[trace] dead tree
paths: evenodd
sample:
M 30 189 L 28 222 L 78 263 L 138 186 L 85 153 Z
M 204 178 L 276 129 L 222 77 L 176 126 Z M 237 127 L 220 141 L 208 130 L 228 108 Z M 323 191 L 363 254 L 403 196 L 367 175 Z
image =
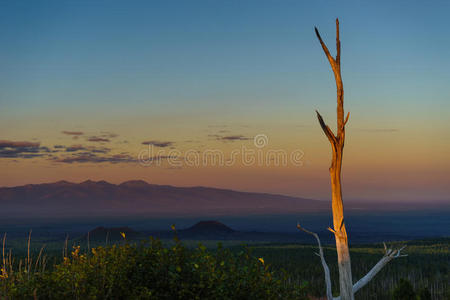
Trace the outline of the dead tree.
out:
M 399 253 L 403 248 L 396 250 L 386 249 L 386 254 L 367 274 L 353 286 L 350 256 L 348 245 L 348 238 L 344 218 L 344 210 L 342 198 L 342 193 L 341 176 L 343 152 L 345 137 L 345 126 L 349 118 L 349 112 L 344 119 L 344 93 L 343 84 L 341 76 L 341 54 L 339 32 L 339 20 L 336 18 L 336 46 L 337 52 L 336 57 L 332 56 L 322 39 L 317 28 L 315 28 L 315 33 L 330 64 L 335 78 L 337 93 L 337 135 L 326 125 L 321 115 L 316 111 L 319 123 L 322 129 L 330 142 L 332 150 L 332 161 L 329 170 L 331 179 L 332 201 L 333 228 L 327 228 L 335 235 L 336 249 L 338 258 L 340 297 L 333 299 L 354 300 L 354 293 L 369 282 L 384 265 L 394 258 L 404 256 Z M 327 292 L 327 298 L 332 300 L 330 273 L 324 257 L 323 252 L 318 235 L 305 229 L 298 225 L 299 229 L 311 234 L 317 239 L 319 247 L 319 255 L 324 269 Z

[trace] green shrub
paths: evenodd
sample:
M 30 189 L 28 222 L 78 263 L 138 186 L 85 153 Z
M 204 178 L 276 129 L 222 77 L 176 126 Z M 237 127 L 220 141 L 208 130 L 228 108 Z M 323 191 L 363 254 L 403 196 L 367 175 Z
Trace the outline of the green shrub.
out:
M 396 288 L 394 289 L 393 294 L 393 299 L 396 300 L 411 300 L 415 299 L 415 293 L 413 287 L 409 281 L 405 279 L 400 279 L 398 284 Z
M 422 288 L 417 291 L 417 299 L 420 300 L 430 300 L 432 299 L 430 291 L 429 292 L 428 288 Z
M 36 297 L 40 299 L 306 299 L 305 289 L 295 284 L 288 284 L 281 274 L 274 274 L 262 258 L 254 257 L 248 249 L 236 254 L 220 247 L 217 251 L 209 251 L 201 245 L 195 249 L 186 249 L 178 239 L 173 247 L 164 247 L 159 240 L 151 239 L 138 245 L 128 244 L 94 248 L 91 253 L 81 253 L 79 247 L 74 247 L 72 254 L 49 271 L 30 274 L 25 271 L 20 271 L 0 280 L 1 287 L 0 295 L 14 299 L 24 299 Z

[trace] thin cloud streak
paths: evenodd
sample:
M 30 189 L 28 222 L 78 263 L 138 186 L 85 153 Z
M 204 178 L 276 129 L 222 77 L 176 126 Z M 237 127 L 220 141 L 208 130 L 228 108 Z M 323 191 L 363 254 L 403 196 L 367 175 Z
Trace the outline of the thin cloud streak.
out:
M 5 147 L 11 148 L 30 147 L 38 147 L 40 146 L 40 142 L 36 142 L 20 141 L 1 140 L 0 140 L 0 148 L 7 148 Z
M 62 131 L 63 134 L 75 136 L 79 136 L 84 134 L 84 132 L 78 131 Z
M 94 136 L 90 137 L 87 140 L 91 142 L 109 142 L 111 141 L 107 138 L 100 137 Z
M 163 141 L 157 141 L 153 140 L 151 141 L 145 141 L 141 143 L 144 145 L 151 145 L 157 147 L 163 148 L 171 146 L 175 143 L 168 141 L 161 142 Z

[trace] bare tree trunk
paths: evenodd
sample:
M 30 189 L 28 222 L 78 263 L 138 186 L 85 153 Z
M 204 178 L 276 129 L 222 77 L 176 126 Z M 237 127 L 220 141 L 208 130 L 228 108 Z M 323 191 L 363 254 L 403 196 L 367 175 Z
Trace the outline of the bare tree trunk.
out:
M 385 254 L 373 268 L 363 277 L 354 284 L 353 289 L 353 293 L 355 293 L 363 287 L 374 278 L 377 273 L 386 265 L 392 260 L 396 258 L 408 256 L 405 254 L 401 254 L 401 252 L 406 246 L 401 247 L 401 248 L 396 250 L 390 249 L 387 248 L 386 244 L 384 244 L 385 252 Z M 341 297 L 337 297 L 333 299 L 336 300 L 341 300 Z
M 354 294 L 365 285 L 388 263 L 393 259 L 405 256 L 400 253 L 406 246 L 396 250 L 388 249 L 385 245 L 385 255 L 366 275 L 353 285 L 352 282 L 351 263 L 348 245 L 348 239 L 344 219 L 344 210 L 342 196 L 341 176 L 343 152 L 345 137 L 345 126 L 349 118 L 349 112 L 344 120 L 344 111 L 343 107 L 344 93 L 340 65 L 340 53 L 339 22 L 336 18 L 336 43 L 337 53 L 335 59 L 330 53 L 316 27 L 315 32 L 325 54 L 332 68 L 335 77 L 337 92 L 337 135 L 326 125 L 321 115 L 316 111 L 319 122 L 322 129 L 330 142 L 332 149 L 332 162 L 329 169 L 330 173 L 332 193 L 333 228 L 327 228 L 335 234 L 336 247 L 338 258 L 340 292 L 340 296 L 332 299 L 330 272 L 325 260 L 320 240 L 317 234 L 302 228 L 298 223 L 297 228 L 314 236 L 318 242 L 319 250 L 317 254 L 321 259 L 322 264 L 324 271 L 327 294 L 327 299 L 340 300 L 354 300 Z
M 346 229 L 344 221 L 343 203 L 341 189 L 341 167 L 342 161 L 343 143 L 336 150 L 336 163 L 330 167 L 330 171 L 332 192 L 332 200 L 333 222 L 337 253 L 338 257 L 339 278 L 340 286 L 340 294 L 343 300 L 344 299 L 354 300 L 350 257 L 348 245 L 348 241 Z
M 321 115 L 317 112 L 319 122 L 325 134 L 328 138 L 332 147 L 332 162 L 329 170 L 331 179 L 332 197 L 333 227 L 328 229 L 335 234 L 336 247 L 338 259 L 340 290 L 341 299 L 346 300 L 354 300 L 350 255 L 349 253 L 347 233 L 345 228 L 343 206 L 341 184 L 341 176 L 342 162 L 345 134 L 345 125 L 348 120 L 349 113 L 344 121 L 344 110 L 343 106 L 344 94 L 340 65 L 340 50 L 339 27 L 339 22 L 336 18 L 336 43 L 337 53 L 336 58 L 332 57 L 329 51 L 316 28 L 315 29 L 316 34 L 332 68 L 335 77 L 337 92 L 337 135 L 335 135 L 325 123 Z

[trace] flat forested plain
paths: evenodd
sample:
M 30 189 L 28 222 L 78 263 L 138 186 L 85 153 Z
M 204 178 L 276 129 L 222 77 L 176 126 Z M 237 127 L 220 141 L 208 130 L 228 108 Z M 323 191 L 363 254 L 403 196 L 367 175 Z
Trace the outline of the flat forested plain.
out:
M 401 278 L 408 279 L 416 291 L 426 288 L 430 291 L 433 299 L 450 299 L 449 289 L 450 253 L 450 238 L 424 240 L 393 243 L 387 245 L 407 244 L 405 251 L 409 256 L 399 258 L 392 261 L 376 276 L 374 280 L 356 294 L 356 299 L 392 299 L 392 293 Z M 251 246 L 254 255 L 264 257 L 265 261 L 271 265 L 273 269 L 278 270 L 284 269 L 289 275 L 289 279 L 295 282 L 306 282 L 311 294 L 317 296 L 323 295 L 325 288 L 320 258 L 313 254 L 318 249 L 313 245 L 283 244 L 271 245 L 259 245 Z M 351 250 L 352 268 L 355 281 L 367 273 L 384 254 L 384 247 L 380 244 L 368 244 L 366 245 L 352 245 Z M 332 246 L 326 246 L 324 251 L 330 269 L 334 295 L 338 292 L 338 273 L 336 252 Z

